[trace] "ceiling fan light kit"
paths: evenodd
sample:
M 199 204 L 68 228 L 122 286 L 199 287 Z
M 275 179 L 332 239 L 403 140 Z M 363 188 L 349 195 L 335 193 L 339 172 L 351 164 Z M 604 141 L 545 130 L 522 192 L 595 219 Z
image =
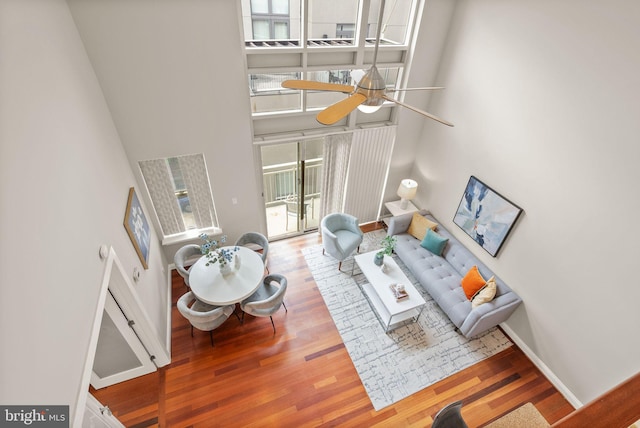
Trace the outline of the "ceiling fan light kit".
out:
M 325 108 L 315 117 L 321 124 L 332 125 L 347 116 L 356 108 L 365 113 L 372 113 L 378 110 L 386 100 L 409 109 L 424 116 L 449 126 L 454 126 L 450 122 L 419 109 L 396 100 L 386 95 L 387 92 L 418 90 L 429 90 L 444 89 L 440 87 L 411 88 L 399 89 L 387 89 L 385 81 L 376 67 L 376 62 L 380 39 L 382 18 L 385 4 L 385 0 L 381 0 L 377 33 L 375 43 L 372 66 L 354 86 L 305 80 L 287 80 L 281 83 L 282 87 L 290 89 L 341 92 L 349 94 L 349 97 Z

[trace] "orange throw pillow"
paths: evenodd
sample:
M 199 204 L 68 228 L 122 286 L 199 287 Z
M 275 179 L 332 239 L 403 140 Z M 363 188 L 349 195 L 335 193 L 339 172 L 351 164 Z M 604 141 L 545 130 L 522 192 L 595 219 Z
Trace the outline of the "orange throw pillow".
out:
M 477 266 L 473 266 L 468 272 L 462 279 L 461 284 L 467 298 L 471 300 L 474 295 L 486 284 L 486 280 L 482 276 L 479 271 Z

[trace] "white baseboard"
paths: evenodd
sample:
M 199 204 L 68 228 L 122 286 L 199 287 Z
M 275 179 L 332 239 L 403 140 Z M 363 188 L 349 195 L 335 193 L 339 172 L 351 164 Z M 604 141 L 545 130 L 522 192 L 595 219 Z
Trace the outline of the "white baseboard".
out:
M 569 402 L 575 409 L 582 407 L 583 403 L 571 392 L 569 388 L 564 385 L 551 369 L 537 356 L 515 332 L 505 324 L 501 322 L 500 326 L 505 332 L 515 343 L 532 362 L 554 386 Z

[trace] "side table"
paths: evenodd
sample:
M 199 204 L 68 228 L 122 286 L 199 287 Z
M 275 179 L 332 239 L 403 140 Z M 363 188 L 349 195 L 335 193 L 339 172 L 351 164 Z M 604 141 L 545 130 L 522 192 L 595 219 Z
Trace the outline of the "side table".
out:
M 386 215 L 381 218 L 384 223 L 385 227 L 388 227 L 388 222 L 389 217 L 394 216 L 410 213 L 417 212 L 418 208 L 410 201 L 408 201 L 406 209 L 402 209 L 400 205 L 402 201 L 398 200 L 398 201 L 387 202 L 384 204 L 386 208 L 390 215 Z

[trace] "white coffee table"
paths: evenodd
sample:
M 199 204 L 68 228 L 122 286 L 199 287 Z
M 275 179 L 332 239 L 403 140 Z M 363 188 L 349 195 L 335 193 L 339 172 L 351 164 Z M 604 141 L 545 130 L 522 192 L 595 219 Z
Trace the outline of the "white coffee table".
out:
M 426 303 L 422 296 L 406 276 L 391 256 L 385 255 L 384 260 L 387 269 L 385 273 L 374 262 L 374 256 L 379 250 L 354 256 L 355 260 L 369 283 L 361 286 L 363 292 L 384 328 L 388 332 L 410 321 L 415 322 L 417 321 Z M 390 289 L 390 284 L 403 284 L 409 297 L 398 302 Z

